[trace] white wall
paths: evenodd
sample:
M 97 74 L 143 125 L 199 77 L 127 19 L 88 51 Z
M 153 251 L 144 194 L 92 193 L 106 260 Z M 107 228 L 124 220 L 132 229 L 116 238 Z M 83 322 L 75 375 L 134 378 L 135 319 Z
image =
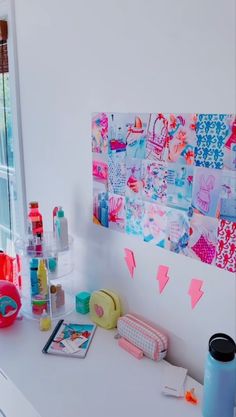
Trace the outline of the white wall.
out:
M 201 381 L 203 373 L 203 363 L 209 336 L 215 331 L 224 331 L 235 337 L 235 277 L 231 274 L 190 259 L 150 246 L 134 238 L 94 226 L 91 221 L 92 207 L 91 145 L 90 138 L 90 115 L 92 111 L 152 112 L 199 112 L 214 113 L 235 111 L 235 99 L 234 4 L 234 0 L 89 0 L 85 1 L 71 0 L 21 0 L 15 2 L 24 150 L 26 177 L 27 199 L 38 199 L 48 228 L 51 226 L 51 212 L 53 205 L 62 204 L 70 223 L 70 230 L 78 239 L 76 254 L 79 268 L 89 289 L 105 286 L 115 289 L 122 295 L 126 307 L 142 314 L 166 328 L 170 336 L 170 360 L 189 368 L 190 374 Z M 205 295 L 192 312 L 187 292 L 191 278 L 203 278 Z M 169 265 L 171 280 L 161 297 L 157 290 L 156 271 L 160 262 Z M 124 246 L 134 250 L 137 262 L 137 269 L 134 281 L 130 279 L 123 258 Z

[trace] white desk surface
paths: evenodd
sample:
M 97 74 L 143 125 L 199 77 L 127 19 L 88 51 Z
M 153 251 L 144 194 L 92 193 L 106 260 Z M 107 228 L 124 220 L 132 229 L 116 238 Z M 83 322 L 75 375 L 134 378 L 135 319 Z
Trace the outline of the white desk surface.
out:
M 127 416 L 144 417 L 145 415 L 159 417 L 201 417 L 201 409 L 202 386 L 188 376 L 186 387 L 190 389 L 194 387 L 197 395 L 200 400 L 200 404 L 196 406 L 189 404 L 183 399 L 163 396 L 160 391 L 163 370 L 166 365 L 165 361 L 157 363 L 147 358 L 138 360 L 119 347 L 117 342 L 114 338 L 115 331 L 108 331 L 97 327 L 97 329 L 85 359 L 69 358 L 43 354 L 41 351 L 51 332 L 39 332 L 38 327 L 38 322 L 24 318 L 21 322 L 17 320 L 13 326 L 5 329 L 0 329 L 0 366 L 18 387 L 41 415 L 41 417 L 116 417 Z M 88 322 L 89 317 L 74 313 L 66 318 L 73 322 Z M 19 413 L 16 417 L 23 417 L 19 409 Z

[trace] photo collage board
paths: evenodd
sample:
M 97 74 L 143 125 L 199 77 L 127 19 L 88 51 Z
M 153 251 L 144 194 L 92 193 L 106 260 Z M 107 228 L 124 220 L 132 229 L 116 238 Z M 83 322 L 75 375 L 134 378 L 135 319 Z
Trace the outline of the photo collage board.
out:
M 149 244 L 202 261 L 234 273 L 236 272 L 236 117 L 232 114 L 171 114 L 153 113 L 149 114 L 123 113 L 101 113 L 92 114 L 93 221 L 97 224 L 126 234 L 133 235 Z

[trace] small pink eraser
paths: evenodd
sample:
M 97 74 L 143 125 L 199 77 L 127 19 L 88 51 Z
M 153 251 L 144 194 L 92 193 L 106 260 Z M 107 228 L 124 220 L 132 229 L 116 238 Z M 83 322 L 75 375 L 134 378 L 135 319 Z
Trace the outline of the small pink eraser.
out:
M 119 346 L 123 348 L 123 349 L 127 351 L 138 359 L 141 359 L 143 356 L 143 351 L 135 346 L 125 339 L 123 338 L 119 338 L 118 341 Z

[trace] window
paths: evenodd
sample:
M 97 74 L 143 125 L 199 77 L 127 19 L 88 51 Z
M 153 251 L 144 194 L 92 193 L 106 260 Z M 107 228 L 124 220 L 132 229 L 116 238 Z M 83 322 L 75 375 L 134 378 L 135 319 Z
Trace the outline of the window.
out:
M 16 98 L 11 96 L 16 95 L 15 83 L 15 75 L 16 73 L 14 64 L 13 53 L 11 58 L 9 51 L 8 26 L 8 17 L 1 17 L 1 6 L 0 9 L 0 250 L 11 252 L 12 245 L 17 235 L 23 231 L 24 227 L 24 195 L 22 181 L 23 167 L 19 164 L 20 158 L 19 129 L 17 116 L 14 118 L 13 109 L 17 113 Z M 10 60 L 12 61 L 10 66 Z

